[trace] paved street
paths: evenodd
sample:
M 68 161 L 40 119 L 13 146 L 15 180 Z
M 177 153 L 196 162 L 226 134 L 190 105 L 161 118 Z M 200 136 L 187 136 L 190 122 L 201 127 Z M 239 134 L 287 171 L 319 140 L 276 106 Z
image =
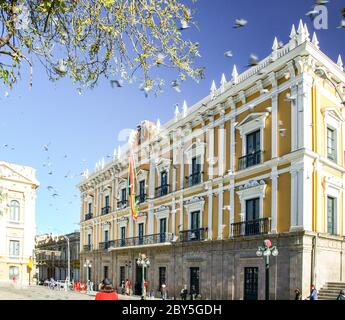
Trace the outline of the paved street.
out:
M 0 300 L 95 300 L 95 291 L 93 294 L 89 295 L 82 293 L 71 291 L 66 292 L 62 290 L 51 290 L 46 287 L 42 286 L 31 286 L 21 287 L 20 285 L 14 286 L 11 284 L 6 284 L 0 283 Z M 140 300 L 140 296 L 132 296 L 130 297 L 122 295 L 118 295 L 120 300 Z

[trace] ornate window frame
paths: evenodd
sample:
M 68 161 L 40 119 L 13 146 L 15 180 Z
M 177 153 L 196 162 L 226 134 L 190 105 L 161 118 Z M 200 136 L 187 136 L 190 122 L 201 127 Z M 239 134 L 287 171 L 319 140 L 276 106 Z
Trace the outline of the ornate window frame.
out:
M 249 134 L 258 130 L 260 130 L 260 147 L 261 151 L 264 151 L 264 130 L 266 126 L 266 120 L 270 113 L 266 112 L 261 112 L 263 113 L 252 113 L 250 114 L 241 121 L 236 127 L 237 130 L 239 130 L 240 136 L 242 140 L 242 156 L 246 156 L 247 136 Z
M 202 173 L 204 169 L 205 159 L 205 149 L 206 143 L 199 141 L 196 142 L 193 142 L 184 152 L 187 158 L 188 168 L 188 175 L 189 177 L 192 173 L 192 159 L 195 157 L 200 160 L 199 162 L 201 167 L 201 171 Z M 201 182 L 203 182 L 203 174 L 201 174 Z
M 161 172 L 166 171 L 167 173 L 167 180 L 169 185 L 170 177 L 170 173 L 171 161 L 170 159 L 162 158 L 160 158 L 156 166 L 158 173 L 158 186 L 161 186 Z
M 342 124 L 345 120 L 345 119 L 339 112 L 335 107 L 327 107 L 329 108 L 324 108 L 322 111 L 324 119 L 325 141 L 324 150 L 325 158 L 331 161 L 333 161 L 332 160 L 328 158 L 327 150 L 328 146 L 328 141 L 327 136 L 328 132 L 328 128 L 335 130 L 336 134 L 335 144 L 336 148 L 336 157 L 335 162 L 338 163 L 338 162 L 341 157 L 340 151 L 341 151 L 338 145 L 339 141 L 339 137 L 341 130 Z
M 144 237 L 146 233 L 145 231 L 146 227 L 147 213 L 145 212 L 140 212 L 135 222 L 136 228 L 136 237 L 139 237 L 139 224 L 142 223 L 144 224 Z
M 186 210 L 186 212 L 188 216 L 188 229 L 186 230 L 191 230 L 191 213 L 197 211 L 199 211 L 200 215 L 199 217 L 200 219 L 199 224 L 200 222 L 199 228 L 202 228 L 203 224 L 203 215 L 205 202 L 204 197 L 200 197 L 196 196 L 186 201 L 186 202 L 184 206 Z
M 167 232 L 169 232 L 169 222 L 170 208 L 171 207 L 162 205 L 155 210 L 155 214 L 157 225 L 157 233 L 160 233 L 160 220 L 164 218 L 166 218 L 167 228 Z
M 264 206 L 263 206 L 265 195 L 266 197 L 266 191 L 267 185 L 264 180 L 260 180 L 259 182 L 256 180 L 249 180 L 247 183 L 240 187 L 240 189 L 236 192 L 239 197 L 240 202 L 241 206 L 241 214 L 240 212 L 241 222 L 247 221 L 246 220 L 246 201 L 252 199 L 259 198 L 259 218 L 261 219 L 263 218 Z
M 145 193 L 147 192 L 146 187 L 147 189 L 148 174 L 148 170 L 140 169 L 137 174 L 137 189 L 138 191 L 137 195 L 141 194 L 140 193 L 140 182 L 144 180 L 145 182 Z

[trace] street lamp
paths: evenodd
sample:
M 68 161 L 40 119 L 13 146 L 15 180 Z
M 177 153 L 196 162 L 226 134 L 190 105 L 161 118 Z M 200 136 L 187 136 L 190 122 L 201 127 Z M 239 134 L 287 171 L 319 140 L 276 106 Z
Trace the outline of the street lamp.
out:
M 341 93 L 336 85 L 332 80 L 327 74 L 327 73 L 323 68 L 319 67 L 316 67 L 314 71 L 316 75 L 322 78 L 323 79 L 327 79 L 332 85 L 335 89 L 341 100 L 341 105 L 342 103 L 344 108 L 345 106 L 345 98 Z
M 93 267 L 92 266 L 89 260 L 85 260 L 87 261 L 84 264 L 84 268 L 88 268 L 86 269 L 87 285 L 87 294 L 91 293 L 90 292 L 90 285 L 89 272 L 89 268 Z
M 145 284 L 145 273 L 144 275 L 145 268 L 149 267 L 150 263 L 149 259 L 147 258 L 145 254 L 143 254 L 139 253 L 139 257 L 137 261 L 137 263 L 140 268 L 141 265 L 142 269 L 142 295 L 141 299 L 144 300 L 146 295 L 145 289 L 146 291 Z
M 67 284 L 67 290 L 69 289 L 70 279 L 70 242 L 69 238 L 65 235 L 62 235 L 62 237 L 64 237 L 66 239 L 67 243 L 67 254 L 68 264 L 68 268 L 67 273 L 66 280 L 65 280 Z
M 257 252 L 256 250 L 256 255 L 259 257 L 264 257 L 265 261 L 265 299 L 269 301 L 269 273 L 270 261 L 269 259 L 271 255 L 273 256 L 277 256 L 279 252 L 276 246 L 272 246 L 272 244 L 270 240 L 264 240 L 264 244 L 263 246 L 259 246 Z

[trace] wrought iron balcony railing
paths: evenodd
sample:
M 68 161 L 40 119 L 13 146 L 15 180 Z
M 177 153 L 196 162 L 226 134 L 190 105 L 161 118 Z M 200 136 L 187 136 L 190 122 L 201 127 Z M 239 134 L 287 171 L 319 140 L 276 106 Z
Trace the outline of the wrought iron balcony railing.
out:
M 134 246 L 143 245 L 148 245 L 162 243 L 170 242 L 174 239 L 171 233 L 160 233 L 158 234 L 145 235 L 136 237 L 120 239 L 109 241 L 109 247 L 113 248 L 122 247 Z
M 110 242 L 112 241 L 107 241 L 105 242 L 100 242 L 99 245 L 99 250 L 108 250 L 106 249 L 110 248 Z
M 91 245 L 93 244 L 88 244 L 83 246 L 83 251 L 88 252 L 92 251 L 93 246 Z
M 140 204 L 145 202 L 147 198 L 147 195 L 145 194 L 140 194 L 135 197 L 136 203 Z
M 123 209 L 127 207 L 128 205 L 128 200 L 121 200 L 117 202 L 117 208 L 119 209 Z
M 160 197 L 167 195 L 169 192 L 169 184 L 165 184 L 167 185 L 162 185 L 156 188 L 156 196 L 157 198 Z
M 107 214 L 111 212 L 111 207 L 110 206 L 106 206 L 101 209 L 101 214 L 103 215 Z
M 258 151 L 251 154 L 249 154 L 240 158 L 238 164 L 239 170 L 243 170 L 247 168 L 251 167 L 255 165 L 261 164 L 263 160 L 263 151 Z
M 93 215 L 92 213 L 88 213 L 86 214 L 85 215 L 85 220 L 89 220 L 92 219 Z
M 188 187 L 189 187 L 200 184 L 201 182 L 201 174 L 202 176 L 203 172 L 197 172 L 195 173 L 194 173 L 186 177 L 187 188 Z
M 179 234 L 180 236 L 179 238 L 181 242 L 194 241 L 201 241 L 206 239 L 207 235 L 207 228 L 200 228 L 198 229 L 194 229 L 182 231 L 181 230 Z
M 235 223 L 231 224 L 231 233 L 233 237 L 244 236 L 250 236 L 255 235 L 268 234 L 271 230 L 271 218 L 262 218 L 260 219 L 252 220 Z

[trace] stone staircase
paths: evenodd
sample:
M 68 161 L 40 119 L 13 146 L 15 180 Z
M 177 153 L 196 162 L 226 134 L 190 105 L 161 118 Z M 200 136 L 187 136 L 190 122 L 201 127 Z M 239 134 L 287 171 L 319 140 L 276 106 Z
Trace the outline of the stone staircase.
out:
M 337 282 L 328 282 L 319 290 L 318 295 L 319 299 L 322 300 L 335 300 L 337 297 L 341 289 L 345 290 L 345 283 Z

